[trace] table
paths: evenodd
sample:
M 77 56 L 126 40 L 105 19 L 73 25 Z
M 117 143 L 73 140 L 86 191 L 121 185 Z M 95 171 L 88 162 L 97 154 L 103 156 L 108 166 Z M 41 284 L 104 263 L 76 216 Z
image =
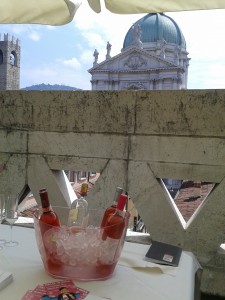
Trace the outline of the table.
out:
M 91 294 L 103 297 L 107 297 L 113 300 L 134 300 L 138 299 L 147 300 L 151 299 L 158 300 L 191 300 L 195 299 L 195 274 L 201 268 L 193 255 L 189 252 L 182 251 L 179 267 L 164 267 L 163 272 L 156 267 L 160 266 L 153 264 L 154 268 L 148 266 L 144 267 L 145 262 L 143 258 L 149 247 L 148 245 L 125 242 L 121 257 L 112 277 L 104 281 L 82 282 L 75 282 L 77 286 L 89 290 Z M 5 247 L 0 252 L 0 269 L 12 272 L 14 279 L 12 283 L 0 291 L 0 299 L 7 299 L 20 300 L 28 289 L 33 289 L 39 284 L 57 281 L 59 279 L 51 278 L 45 271 L 36 245 L 34 229 L 16 226 L 13 227 L 13 237 L 19 241 L 19 245 L 15 247 Z M 9 225 L 0 225 L 0 236 L 9 237 L 10 229 Z

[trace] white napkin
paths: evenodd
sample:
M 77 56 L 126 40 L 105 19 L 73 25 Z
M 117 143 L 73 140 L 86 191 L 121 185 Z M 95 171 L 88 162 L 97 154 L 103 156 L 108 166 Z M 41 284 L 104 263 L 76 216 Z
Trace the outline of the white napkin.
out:
M 151 272 L 160 272 L 167 275 L 176 276 L 177 272 L 177 267 L 175 267 L 153 263 L 145 260 L 145 255 L 149 249 L 149 245 L 146 245 L 134 243 L 125 243 L 118 264 L 124 266 L 132 268 L 142 268 L 146 270 L 147 267 Z

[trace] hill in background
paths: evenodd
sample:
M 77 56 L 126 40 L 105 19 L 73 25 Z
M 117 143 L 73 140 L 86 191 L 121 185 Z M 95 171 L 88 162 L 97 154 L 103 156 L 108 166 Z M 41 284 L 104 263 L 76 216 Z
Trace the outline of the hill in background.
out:
M 20 89 L 23 90 L 82 90 L 75 87 L 70 87 L 70 86 L 54 84 L 54 85 L 47 84 L 41 83 L 43 84 L 33 85 L 28 87 L 22 88 Z

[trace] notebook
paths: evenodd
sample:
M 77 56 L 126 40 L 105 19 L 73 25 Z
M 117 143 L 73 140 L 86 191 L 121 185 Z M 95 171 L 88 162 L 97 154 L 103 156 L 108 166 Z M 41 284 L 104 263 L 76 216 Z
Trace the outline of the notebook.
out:
M 157 241 L 152 241 L 152 243 L 150 247 L 145 256 L 145 260 L 155 263 L 163 264 L 173 266 L 178 266 L 180 259 L 182 251 L 181 247 Z
M 2 289 L 11 283 L 13 279 L 13 276 L 11 272 L 7 272 L 7 271 L 0 270 L 0 290 Z

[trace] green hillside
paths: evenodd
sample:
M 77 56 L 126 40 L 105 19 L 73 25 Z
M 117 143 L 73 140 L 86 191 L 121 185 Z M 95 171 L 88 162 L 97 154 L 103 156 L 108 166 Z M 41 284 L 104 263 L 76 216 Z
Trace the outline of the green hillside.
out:
M 28 87 L 22 88 L 20 89 L 23 90 L 80 90 L 82 89 L 77 89 L 79 88 L 63 85 L 54 84 L 54 85 L 47 84 L 41 83 L 43 84 L 33 85 Z

